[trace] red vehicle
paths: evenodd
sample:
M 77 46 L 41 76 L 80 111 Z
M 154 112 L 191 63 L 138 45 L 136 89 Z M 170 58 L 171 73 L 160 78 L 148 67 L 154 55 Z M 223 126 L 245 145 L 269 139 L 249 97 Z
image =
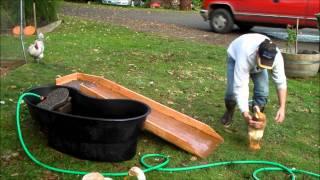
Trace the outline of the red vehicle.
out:
M 213 31 L 219 33 L 226 33 L 230 32 L 235 24 L 242 30 L 249 30 L 255 25 L 270 26 L 281 27 L 285 27 L 289 24 L 294 25 L 299 17 L 299 27 L 306 27 L 317 28 L 317 20 L 316 16 L 320 11 L 320 7 L 319 0 L 203 0 L 202 9 L 200 13 L 206 22 L 208 20 Z

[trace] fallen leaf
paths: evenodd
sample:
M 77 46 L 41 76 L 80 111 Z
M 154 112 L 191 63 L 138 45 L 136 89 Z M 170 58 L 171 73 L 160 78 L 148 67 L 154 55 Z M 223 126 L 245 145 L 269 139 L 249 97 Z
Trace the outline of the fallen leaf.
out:
M 13 157 L 18 157 L 19 155 L 19 153 L 17 152 L 13 153 L 10 155 Z
M 171 105 L 175 103 L 172 101 L 166 101 L 168 102 L 166 103 Z
M 8 162 L 18 157 L 19 157 L 20 153 L 19 155 L 19 152 L 13 152 L 9 151 L 9 152 L 4 154 L 4 155 L 1 156 L 1 160 L 3 161 L 7 161 Z
M 197 159 L 197 157 L 196 156 L 192 156 L 190 159 L 190 161 L 196 161 Z
M 11 174 L 11 177 L 18 176 L 20 174 L 18 173 L 15 173 Z
M 41 179 L 44 180 L 59 180 L 59 176 L 56 174 L 50 171 L 44 171 L 43 176 Z
M 225 131 L 232 134 L 237 132 L 237 130 L 229 128 L 224 128 Z

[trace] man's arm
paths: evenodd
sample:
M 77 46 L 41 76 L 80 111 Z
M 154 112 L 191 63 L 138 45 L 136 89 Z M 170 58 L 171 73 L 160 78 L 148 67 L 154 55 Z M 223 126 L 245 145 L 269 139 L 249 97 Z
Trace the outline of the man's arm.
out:
M 284 67 L 284 63 L 283 58 L 279 49 L 277 49 L 278 52 L 275 59 L 276 63 L 272 71 L 272 77 L 277 87 L 277 93 L 278 97 L 279 107 L 278 111 L 275 117 L 275 121 L 278 123 L 282 123 L 284 121 L 285 117 L 286 102 L 287 90 L 287 85 Z
M 277 91 L 279 106 L 278 112 L 277 113 L 275 119 L 277 123 L 281 123 L 283 122 L 285 118 L 286 100 L 287 92 L 287 88 L 279 88 Z
M 238 106 L 242 114 L 244 112 L 249 112 L 249 107 L 248 103 L 249 95 L 249 88 L 250 70 L 250 66 L 247 62 L 246 58 L 244 57 L 240 58 L 237 58 L 239 59 L 235 62 L 234 73 L 234 82 L 233 87 L 234 93 L 237 103 Z

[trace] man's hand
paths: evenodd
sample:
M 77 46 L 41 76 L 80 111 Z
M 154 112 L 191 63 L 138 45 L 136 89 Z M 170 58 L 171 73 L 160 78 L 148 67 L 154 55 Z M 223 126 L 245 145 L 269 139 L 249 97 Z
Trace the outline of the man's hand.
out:
M 243 112 L 242 115 L 245 120 L 249 123 L 250 120 L 252 120 L 252 117 L 249 112 Z
M 276 115 L 275 120 L 277 123 L 282 123 L 284 121 L 285 117 L 285 109 L 283 108 L 279 108 L 279 109 Z
M 252 117 L 249 112 L 243 112 L 242 115 L 243 117 L 246 121 L 250 127 L 257 129 L 261 129 L 263 127 L 263 123 L 262 122 L 254 121 Z
M 280 106 L 275 118 L 275 121 L 278 123 L 282 123 L 284 121 L 285 117 L 285 113 L 286 101 L 287 89 L 278 89 L 277 92 L 279 102 L 279 106 Z

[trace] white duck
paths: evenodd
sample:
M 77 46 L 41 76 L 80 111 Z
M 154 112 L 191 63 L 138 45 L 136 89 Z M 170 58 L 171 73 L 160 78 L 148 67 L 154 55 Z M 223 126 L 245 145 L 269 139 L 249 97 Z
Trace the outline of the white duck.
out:
M 82 177 L 82 180 L 112 180 L 112 178 L 106 177 L 105 177 L 101 174 L 97 172 L 93 172 L 89 173 Z
M 37 38 L 34 43 L 35 44 L 31 44 L 28 48 L 28 52 L 39 64 L 40 60 L 44 57 L 44 37 L 43 33 L 39 33 L 37 36 Z
M 131 176 L 136 176 L 137 178 L 137 180 L 146 180 L 146 177 L 143 171 L 138 167 L 135 166 L 131 168 L 128 173 L 130 177 Z

